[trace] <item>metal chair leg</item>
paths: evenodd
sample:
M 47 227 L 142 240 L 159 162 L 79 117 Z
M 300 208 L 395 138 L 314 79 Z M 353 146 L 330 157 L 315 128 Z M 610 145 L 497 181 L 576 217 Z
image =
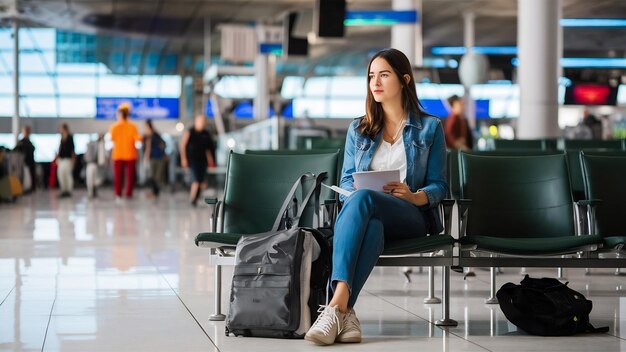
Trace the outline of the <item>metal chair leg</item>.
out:
M 441 303 L 441 299 L 438 298 L 434 296 L 434 268 L 435 267 L 431 266 L 428 269 L 428 280 L 429 278 L 428 287 L 428 295 L 424 300 L 424 304 L 437 304 Z
M 563 279 L 565 278 L 564 273 L 564 268 L 560 267 L 557 270 L 557 278 L 559 279 Z
M 491 266 L 490 271 L 490 297 L 484 301 L 487 304 L 498 304 L 498 301 L 496 297 L 496 268 Z
M 221 278 L 222 270 L 221 265 L 215 265 L 215 277 L 214 284 L 215 302 L 214 300 L 215 305 L 214 309 L 215 313 L 209 316 L 209 321 L 225 321 L 225 315 L 221 313 L 221 295 L 222 291 L 221 284 Z
M 412 281 L 410 276 L 413 272 L 412 268 L 410 267 L 404 267 L 402 270 L 402 274 L 404 275 L 405 279 L 405 284 L 410 284 Z
M 443 300 L 442 309 L 442 318 L 436 321 L 434 325 L 441 326 L 457 326 L 458 324 L 457 320 L 450 319 L 449 314 L 450 301 L 449 303 L 450 295 L 450 267 L 445 265 L 442 269 L 442 296 Z

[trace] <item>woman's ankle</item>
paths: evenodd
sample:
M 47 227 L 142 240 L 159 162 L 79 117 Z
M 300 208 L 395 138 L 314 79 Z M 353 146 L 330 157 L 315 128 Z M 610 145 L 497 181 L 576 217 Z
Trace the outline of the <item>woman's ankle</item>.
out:
M 328 305 L 328 306 L 333 307 L 337 307 L 340 313 L 345 314 L 349 311 L 347 305 L 343 305 L 336 303 L 330 302 Z

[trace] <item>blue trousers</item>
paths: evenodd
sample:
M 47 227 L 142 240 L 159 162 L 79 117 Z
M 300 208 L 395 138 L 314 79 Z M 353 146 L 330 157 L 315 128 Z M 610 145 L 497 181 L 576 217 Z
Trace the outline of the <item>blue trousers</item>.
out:
M 384 243 L 389 241 L 419 237 L 427 234 L 426 220 L 421 210 L 416 206 L 406 201 L 385 193 L 367 190 L 357 190 L 346 200 L 335 223 L 333 245 L 333 268 L 331 277 L 333 289 L 338 281 L 346 282 L 350 288 L 349 308 L 353 307 L 361 290 L 374 267 L 384 248 Z

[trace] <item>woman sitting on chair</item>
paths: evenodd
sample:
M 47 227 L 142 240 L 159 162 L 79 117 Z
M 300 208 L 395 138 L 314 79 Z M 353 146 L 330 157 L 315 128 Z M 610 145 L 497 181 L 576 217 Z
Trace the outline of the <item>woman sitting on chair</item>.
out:
M 420 107 L 410 62 L 403 53 L 395 49 L 385 49 L 375 54 L 370 61 L 367 70 L 368 91 L 366 101 L 366 115 L 353 121 L 348 129 L 341 183 L 342 188 L 353 192 L 349 197 L 341 196 L 343 206 L 334 227 L 333 269 L 331 278 L 334 295 L 304 338 L 320 345 L 328 345 L 337 342 L 361 342 L 360 324 L 353 308 L 360 292 L 383 250 L 385 241 L 407 239 L 439 233 L 442 229 L 437 205 L 447 195 L 448 189 L 446 178 L 446 145 L 440 120 L 424 112 Z M 362 189 L 354 191 L 353 173 L 359 171 L 400 169 L 400 182 L 393 182 L 386 185 L 381 192 Z

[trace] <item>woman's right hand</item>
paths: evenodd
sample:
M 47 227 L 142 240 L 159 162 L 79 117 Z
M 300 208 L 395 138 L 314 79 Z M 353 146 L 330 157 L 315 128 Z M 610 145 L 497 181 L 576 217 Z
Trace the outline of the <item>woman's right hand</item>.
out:
M 181 167 L 185 169 L 187 169 L 189 167 L 188 162 L 186 159 L 182 159 L 184 160 L 181 160 Z

